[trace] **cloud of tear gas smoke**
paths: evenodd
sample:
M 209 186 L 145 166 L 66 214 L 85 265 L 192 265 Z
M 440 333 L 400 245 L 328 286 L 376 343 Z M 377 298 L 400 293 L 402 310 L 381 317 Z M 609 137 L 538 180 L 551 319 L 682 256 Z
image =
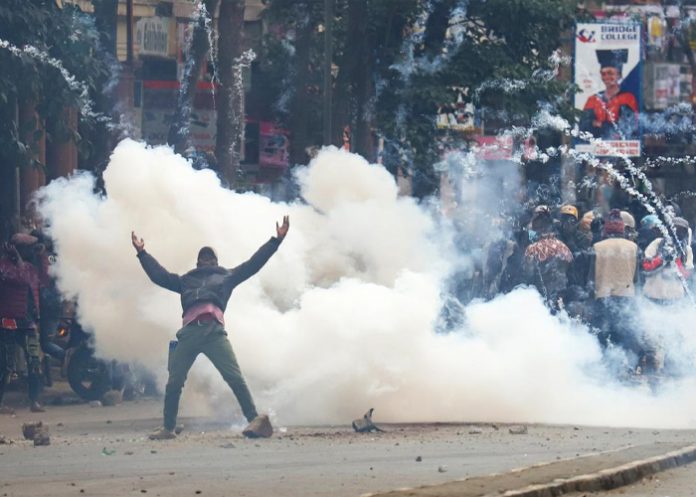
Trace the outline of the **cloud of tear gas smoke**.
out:
M 121 360 L 138 359 L 163 373 L 168 342 L 179 326 L 181 309 L 176 295 L 152 284 L 141 269 L 129 241 L 131 228 L 145 239 L 146 247 L 170 271 L 182 273 L 192 268 L 199 246 L 214 245 L 224 266 L 232 266 L 244 260 L 274 232 L 274 222 L 290 214 L 291 233 L 265 268 L 235 291 L 225 316 L 230 338 L 259 408 L 275 412 L 281 423 L 344 423 L 375 406 L 377 421 L 515 421 L 647 426 L 696 426 L 694 380 L 687 380 L 656 398 L 645 392 L 609 385 L 598 345 L 584 327 L 549 314 L 535 291 L 523 288 L 489 302 L 468 305 L 463 329 L 447 335 L 432 332 L 441 307 L 441 285 L 455 254 L 443 253 L 434 221 L 410 199 L 397 198 L 394 182 L 382 168 L 370 165 L 359 157 L 333 148 L 323 150 L 300 177 L 306 204 L 274 204 L 262 196 L 225 191 L 211 171 L 194 171 L 189 164 L 166 148 L 152 148 L 127 140 L 117 147 L 104 174 L 107 196 L 94 194 L 92 178 L 86 174 L 53 182 L 41 192 L 41 211 L 48 222 L 58 250 L 57 276 L 62 290 L 79 298 L 82 323 L 95 332 L 98 351 Z M 227 387 L 205 359 L 192 372 L 188 390 L 227 392 Z

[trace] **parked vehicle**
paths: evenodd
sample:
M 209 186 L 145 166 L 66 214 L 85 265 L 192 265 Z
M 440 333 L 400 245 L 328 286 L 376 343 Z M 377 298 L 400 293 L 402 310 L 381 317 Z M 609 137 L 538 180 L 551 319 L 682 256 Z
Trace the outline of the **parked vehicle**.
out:
M 95 356 L 92 335 L 84 331 L 77 320 L 73 318 L 67 318 L 62 320 L 55 338 L 56 343 L 67 351 L 63 367 L 69 383 L 74 392 L 82 398 L 89 401 L 101 399 L 108 390 L 122 390 L 125 401 L 139 395 L 156 393 L 156 384 L 153 376 L 143 368 L 113 360 L 105 360 Z

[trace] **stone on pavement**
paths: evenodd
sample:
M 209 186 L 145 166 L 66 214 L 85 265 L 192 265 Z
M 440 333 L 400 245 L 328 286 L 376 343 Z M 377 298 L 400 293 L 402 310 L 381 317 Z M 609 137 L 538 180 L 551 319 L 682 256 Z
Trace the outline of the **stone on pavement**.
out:
M 43 427 L 43 423 L 40 421 L 39 422 L 29 423 L 24 423 L 22 426 L 22 432 L 25 439 L 30 440 L 34 440 L 35 436 Z
M 268 415 L 262 414 L 253 419 L 243 431 L 243 435 L 249 438 L 266 438 L 271 437 L 273 433 L 273 429 L 269 419 Z

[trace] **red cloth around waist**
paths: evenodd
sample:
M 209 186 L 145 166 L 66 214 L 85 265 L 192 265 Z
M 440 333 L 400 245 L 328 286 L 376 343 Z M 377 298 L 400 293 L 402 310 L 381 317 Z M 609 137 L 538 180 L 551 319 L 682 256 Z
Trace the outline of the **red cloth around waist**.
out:
M 211 303 L 200 303 L 187 310 L 183 317 L 183 327 L 195 321 L 202 323 L 206 323 L 216 321 L 224 326 L 224 314 L 221 309 Z

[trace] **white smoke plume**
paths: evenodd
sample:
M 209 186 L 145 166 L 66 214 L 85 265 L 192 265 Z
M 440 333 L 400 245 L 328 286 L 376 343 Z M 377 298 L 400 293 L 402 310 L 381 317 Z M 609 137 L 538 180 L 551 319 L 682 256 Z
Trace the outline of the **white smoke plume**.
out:
M 380 421 L 497 421 L 571 423 L 635 426 L 696 427 L 696 386 L 692 376 L 669 384 L 658 397 L 645 388 L 627 388 L 608 381 L 599 346 L 584 326 L 549 314 L 534 289 L 520 289 L 490 302 L 468 305 L 464 328 L 446 335 L 433 332 L 441 307 L 441 285 L 456 259 L 433 220 L 410 199 L 398 198 L 396 184 L 385 170 L 357 156 L 331 148 L 323 150 L 300 177 L 305 203 L 278 204 L 256 194 L 238 194 L 222 188 L 212 171 L 197 171 L 166 147 L 151 148 L 127 139 L 116 148 L 104 175 L 106 196 L 94 193 L 94 180 L 86 174 L 53 182 L 40 193 L 40 208 L 58 248 L 57 276 L 61 290 L 78 298 L 82 323 L 95 333 L 99 354 L 122 360 L 140 360 L 165 377 L 167 344 L 180 326 L 181 308 L 176 295 L 152 284 L 141 269 L 130 243 L 131 229 L 144 238 L 146 247 L 168 270 L 182 274 L 193 267 L 199 247 L 211 244 L 217 251 L 221 264 L 229 268 L 245 260 L 275 232 L 274 223 L 289 213 L 291 232 L 268 264 L 233 293 L 225 318 L 230 339 L 259 409 L 273 411 L 281 423 L 345 423 L 374 406 Z M 184 391 L 227 392 L 227 387 L 206 359 L 200 357 Z M 696 311 L 686 308 L 682 320 L 670 320 L 689 362 L 696 354 L 696 342 L 685 327 Z

